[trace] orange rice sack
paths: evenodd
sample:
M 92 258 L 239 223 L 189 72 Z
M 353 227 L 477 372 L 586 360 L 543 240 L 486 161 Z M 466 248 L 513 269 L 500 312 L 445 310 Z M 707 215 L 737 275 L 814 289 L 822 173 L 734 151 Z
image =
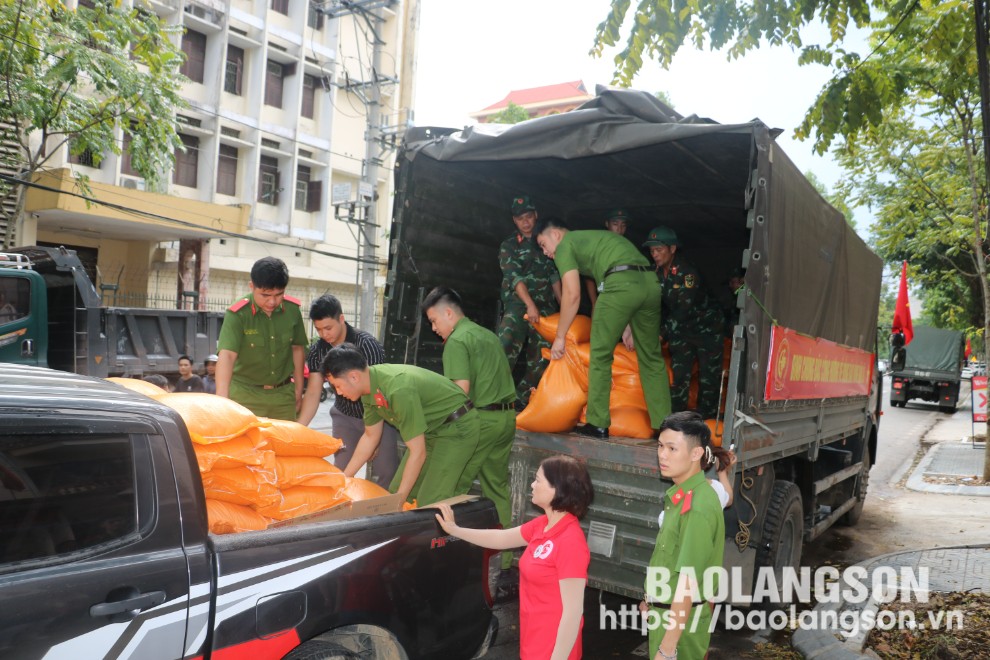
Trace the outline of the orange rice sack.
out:
M 613 375 L 613 384 L 610 397 L 610 408 L 623 407 L 633 407 L 647 410 L 647 406 L 640 379 L 638 375 L 626 374 L 628 375 Z
M 330 487 L 340 489 L 344 488 L 347 480 L 343 472 L 322 458 L 307 456 L 277 456 L 275 460 L 275 468 L 278 486 L 284 488 L 299 485 Z
M 280 520 L 284 520 L 319 511 L 332 507 L 340 503 L 348 501 L 346 497 L 340 493 L 342 489 L 310 486 L 295 486 L 283 489 L 281 500 L 271 505 L 257 508 L 258 513 L 269 518 Z
M 408 502 L 403 502 L 402 507 L 402 511 L 407 511 L 416 509 L 419 507 L 415 499 L 412 503 Z
M 206 500 L 209 531 L 215 534 L 223 534 L 267 529 L 268 522 L 264 517 L 248 506 L 242 506 L 212 499 Z
M 612 406 L 610 410 L 610 423 L 609 432 L 611 436 L 646 439 L 653 436 L 648 412 L 643 408 L 628 406 Z M 613 391 L 613 400 L 615 395 Z
M 275 482 L 274 456 L 269 452 L 264 452 L 271 455 L 269 466 L 250 467 L 246 466 L 226 469 L 214 469 L 201 475 L 206 497 L 236 503 L 246 499 L 248 504 L 255 506 L 266 506 L 276 503 L 282 496 Z
M 249 435 L 244 435 L 228 441 L 206 445 L 192 444 L 199 466 L 200 472 L 204 472 L 214 469 L 223 469 L 234 468 L 246 465 L 260 466 L 265 463 L 265 452 L 259 449 Z
M 565 353 L 565 357 L 558 360 L 551 360 L 536 389 L 532 394 L 528 405 L 516 418 L 517 428 L 533 432 L 560 433 L 569 431 L 576 425 L 581 409 L 587 402 L 587 371 L 577 363 L 569 353 Z
M 149 382 L 134 378 L 109 377 L 105 380 L 112 382 L 132 391 L 154 398 L 167 393 L 167 391 Z
M 577 315 L 565 335 L 565 340 L 567 343 L 578 344 L 590 342 L 591 328 L 591 318 L 583 315 Z M 533 325 L 537 332 L 546 340 L 552 343 L 556 336 L 559 317 L 559 313 L 540 318 Z
M 371 481 L 358 478 L 346 478 L 346 484 L 342 492 L 346 497 L 353 501 L 357 501 L 377 498 L 386 496 L 390 494 L 388 490 Z
M 712 445 L 716 447 L 722 447 L 722 433 L 724 430 L 724 426 L 720 420 L 712 419 L 706 419 L 705 422 L 711 432 Z
M 279 456 L 305 456 L 321 458 L 333 454 L 339 450 L 342 445 L 341 440 L 312 429 L 293 421 L 261 418 L 270 424 L 261 430 L 262 435 L 267 441 L 271 449 Z
M 177 411 L 184 421 L 194 442 L 200 444 L 209 444 L 227 441 L 244 433 L 250 429 L 266 426 L 270 423 L 260 419 L 244 406 L 224 397 L 203 393 L 166 393 L 156 398 L 161 402 Z

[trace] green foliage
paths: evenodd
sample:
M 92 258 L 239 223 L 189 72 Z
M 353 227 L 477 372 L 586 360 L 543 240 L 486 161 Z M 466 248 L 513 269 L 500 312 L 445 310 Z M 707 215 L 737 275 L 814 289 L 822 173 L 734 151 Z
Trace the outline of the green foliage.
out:
M 900 1 L 889 2 L 858 0 L 780 0 L 776 2 L 745 3 L 722 0 L 679 0 L 675 3 L 658 0 L 641 0 L 633 10 L 631 0 L 612 0 L 610 13 L 597 27 L 592 54 L 601 56 L 605 48 L 618 46 L 624 39 L 624 46 L 615 59 L 614 84 L 628 87 L 646 59 L 655 59 L 664 69 L 668 67 L 677 51 L 687 42 L 698 48 L 708 47 L 714 50 L 728 47 L 729 56 L 735 58 L 760 45 L 785 45 L 798 50 L 801 57 L 823 59 L 845 36 L 849 25 L 864 27 L 870 23 L 871 7 L 879 9 L 881 14 L 898 15 L 912 3 Z M 803 43 L 800 30 L 809 23 L 824 22 L 829 30 L 829 41 L 823 46 Z
M 132 166 L 153 186 L 170 167 L 174 150 L 180 143 L 175 132 L 174 110 L 182 105 L 179 90 L 182 78 L 177 72 L 184 55 L 170 40 L 176 33 L 151 12 L 125 6 L 120 0 L 95 0 L 94 8 L 69 9 L 62 0 L 0 0 L 0 119 L 18 128 L 15 136 L 21 152 L 16 168 L 29 175 L 42 167 L 67 142 L 74 154 L 90 151 L 98 159 L 122 150 L 118 127 L 131 133 Z M 23 186 L 14 191 L 22 205 Z
M 527 110 L 516 104 L 510 101 L 507 107 L 500 111 L 495 113 L 488 118 L 488 123 L 507 124 L 516 124 L 531 118 Z

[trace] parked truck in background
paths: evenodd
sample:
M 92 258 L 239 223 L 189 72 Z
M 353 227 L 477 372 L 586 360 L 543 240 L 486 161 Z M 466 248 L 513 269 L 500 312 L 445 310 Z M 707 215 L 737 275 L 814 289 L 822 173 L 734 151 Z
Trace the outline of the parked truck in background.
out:
M 952 413 L 956 411 L 965 360 L 965 336 L 959 331 L 922 326 L 914 327 L 913 340 L 903 348 L 904 356 L 903 363 L 892 363 L 890 374 L 890 402 L 892 406 L 905 407 L 908 400 L 917 399 L 938 404 L 940 412 Z
M 139 376 L 150 373 L 176 375 L 179 355 L 189 355 L 197 365 L 215 351 L 224 313 L 173 309 L 146 309 L 105 306 L 75 252 L 69 249 L 36 246 L 18 248 L 0 255 L 0 311 L 0 334 L 0 362 L 34 365 L 99 377 L 122 376 Z
M 484 653 L 498 629 L 491 611 L 489 555 L 479 547 L 449 537 L 438 527 L 431 509 L 294 525 L 220 536 L 208 533 L 207 505 L 189 433 L 178 413 L 163 404 L 106 381 L 37 367 L 0 364 L 0 593 L 0 658 L 111 658 L 224 660 L 234 658 L 308 660 L 387 659 L 467 659 Z M 456 504 L 457 521 L 469 527 L 492 527 L 498 522 L 494 506 L 488 499 Z
M 799 565 L 803 542 L 812 542 L 837 522 L 854 524 L 862 513 L 870 467 L 875 460 L 882 395 L 876 367 L 877 320 L 882 264 L 840 214 L 824 200 L 773 140 L 778 133 L 758 121 L 725 126 L 695 117 L 683 118 L 648 93 L 600 89 L 597 97 L 572 112 L 533 119 L 513 126 L 479 125 L 462 130 L 426 128 L 410 130 L 396 163 L 396 191 L 387 280 L 383 338 L 389 361 L 417 364 L 440 371 L 442 346 L 420 314 L 420 301 L 434 285 L 449 285 L 460 291 L 468 316 L 492 329 L 497 325 L 501 275 L 498 263 L 499 243 L 514 231 L 508 207 L 513 195 L 530 194 L 542 215 L 560 216 L 574 229 L 602 229 L 607 210 L 623 206 L 631 217 L 627 237 L 639 246 L 653 226 L 663 223 L 677 231 L 683 253 L 699 268 L 704 281 L 739 318 L 731 328 L 731 351 L 723 413 L 718 422 L 722 446 L 737 451 L 734 504 L 726 512 L 726 567 L 740 566 L 745 577 L 761 566 L 777 568 Z M 660 480 L 655 441 L 612 437 L 607 443 L 570 434 L 545 434 L 517 431 L 510 471 L 515 523 L 538 515 L 528 504 L 527 487 L 540 460 L 551 454 L 571 454 L 587 462 L 595 488 L 595 501 L 582 522 L 592 550 L 589 585 L 639 599 L 657 531 L 663 491 L 670 485 Z M 745 288 L 733 297 L 726 286 L 731 272 L 745 267 Z

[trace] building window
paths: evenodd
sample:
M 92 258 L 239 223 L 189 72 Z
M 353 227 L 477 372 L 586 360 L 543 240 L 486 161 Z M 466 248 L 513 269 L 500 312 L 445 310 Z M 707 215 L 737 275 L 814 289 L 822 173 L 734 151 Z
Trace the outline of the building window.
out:
M 271 9 L 276 12 L 280 13 L 284 15 L 288 15 L 289 11 L 289 0 L 271 0 Z
M 216 192 L 219 194 L 232 195 L 236 195 L 236 180 L 238 160 L 238 149 L 233 146 L 221 144 L 219 150 L 217 169 L 217 187 Z
M 322 30 L 324 23 L 324 13 L 317 11 L 317 4 L 311 0 L 308 6 L 307 23 L 308 27 L 318 30 Z
M 225 69 L 224 90 L 229 93 L 237 95 L 242 95 L 242 84 L 244 65 L 244 50 L 236 46 L 228 45 Z
M 198 162 L 199 138 L 192 136 L 181 134 L 179 136 L 185 149 L 176 149 L 172 180 L 174 184 L 193 188 L 197 187 L 198 177 Z
M 75 164 L 89 167 L 98 168 L 101 159 L 97 158 L 95 154 L 88 148 L 77 154 L 73 154 L 70 149 L 69 162 Z
M 315 112 L 315 94 L 318 78 L 307 74 L 303 76 L 303 86 L 301 110 L 301 115 L 306 118 L 313 119 Z
M 308 212 L 315 212 L 320 210 L 322 199 L 322 182 L 311 180 L 311 167 L 299 165 L 297 172 L 295 202 L 295 209 Z
M 259 192 L 258 201 L 265 204 L 278 205 L 279 179 L 278 162 L 276 158 L 268 156 L 261 156 L 260 160 L 259 175 Z
M 124 130 L 123 134 L 121 156 L 121 173 L 134 176 L 141 176 L 133 166 L 131 150 L 132 142 L 132 133 L 128 130 Z
M 281 108 L 283 100 L 283 88 L 284 66 L 280 63 L 268 59 L 266 69 L 265 104 L 274 107 Z
M 182 50 L 185 55 L 185 61 L 180 68 L 180 72 L 194 82 L 200 83 L 204 82 L 206 44 L 207 35 L 187 29 L 182 38 Z

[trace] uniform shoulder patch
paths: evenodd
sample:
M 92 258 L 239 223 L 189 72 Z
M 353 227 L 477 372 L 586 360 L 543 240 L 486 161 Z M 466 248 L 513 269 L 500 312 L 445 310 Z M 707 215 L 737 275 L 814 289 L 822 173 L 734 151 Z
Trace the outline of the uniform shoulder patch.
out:
M 286 295 L 284 295 L 284 300 L 292 303 L 296 305 L 301 307 L 302 303 L 299 299 L 292 296 Z
M 242 309 L 246 305 L 250 302 L 249 298 L 243 298 L 234 302 L 228 309 L 229 311 L 236 312 Z

